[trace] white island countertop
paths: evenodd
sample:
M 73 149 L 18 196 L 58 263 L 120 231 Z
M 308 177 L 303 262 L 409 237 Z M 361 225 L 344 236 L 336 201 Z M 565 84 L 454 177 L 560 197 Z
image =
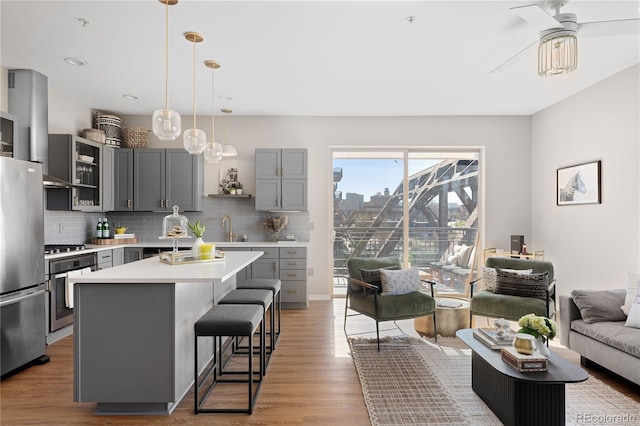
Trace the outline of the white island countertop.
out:
M 195 283 L 200 282 L 207 283 L 225 281 L 263 255 L 262 251 L 231 251 L 225 253 L 225 259 L 208 262 L 172 265 L 161 262 L 157 256 L 139 261 L 68 278 L 71 283 L 106 283 L 110 284 L 125 283 L 171 283 L 184 282 Z

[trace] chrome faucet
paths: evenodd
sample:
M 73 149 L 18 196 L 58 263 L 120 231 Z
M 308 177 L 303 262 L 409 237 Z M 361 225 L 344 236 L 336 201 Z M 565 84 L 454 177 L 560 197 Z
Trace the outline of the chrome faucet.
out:
M 233 238 L 236 236 L 232 229 L 232 220 L 230 216 L 226 215 L 225 215 L 222 217 L 221 226 L 224 227 L 225 221 L 228 220 L 229 226 L 229 232 L 228 234 L 229 242 L 233 242 Z

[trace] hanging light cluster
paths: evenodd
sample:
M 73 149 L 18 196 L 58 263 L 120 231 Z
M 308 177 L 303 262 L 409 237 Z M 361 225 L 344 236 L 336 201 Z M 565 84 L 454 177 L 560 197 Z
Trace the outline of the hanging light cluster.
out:
M 183 145 L 186 151 L 194 155 L 203 154 L 206 161 L 210 163 L 217 163 L 225 156 L 237 155 L 236 149 L 228 145 L 228 120 L 227 118 L 226 141 L 225 145 L 215 142 L 214 101 L 215 94 L 214 87 L 214 70 L 221 67 L 215 60 L 205 60 L 205 65 L 211 69 L 212 76 L 211 129 L 210 143 L 204 131 L 197 128 L 196 99 L 196 44 L 204 40 L 203 35 L 192 31 L 184 33 L 185 39 L 193 44 L 193 128 L 186 130 L 183 135 Z M 181 118 L 178 113 L 169 109 L 169 82 L 168 25 L 169 6 L 177 4 L 179 0 L 157 0 L 165 5 L 165 107 L 154 112 L 152 119 L 152 125 L 153 133 L 162 141 L 172 141 L 177 139 L 181 132 Z M 222 110 L 227 113 L 231 110 Z

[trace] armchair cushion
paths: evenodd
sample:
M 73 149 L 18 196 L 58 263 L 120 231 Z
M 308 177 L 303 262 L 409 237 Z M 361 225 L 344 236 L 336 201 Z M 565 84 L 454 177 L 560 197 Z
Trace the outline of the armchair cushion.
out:
M 418 269 L 395 270 L 381 269 L 380 274 L 382 289 L 382 295 L 399 295 L 419 291 L 421 284 Z
M 394 267 L 399 270 L 401 266 L 399 258 L 392 257 L 374 258 L 368 258 L 360 257 L 351 259 L 347 262 L 349 277 L 362 280 L 361 269 L 369 270 L 390 267 Z M 361 291 L 361 287 L 356 284 L 351 284 L 350 289 L 354 291 Z
M 496 268 L 482 267 L 482 290 L 490 291 L 495 292 L 496 287 L 497 277 Z M 510 272 L 518 274 L 530 274 L 534 271 L 531 269 L 520 270 L 514 269 L 501 269 L 504 271 Z
M 546 301 L 535 297 L 527 297 L 499 294 L 488 291 L 480 291 L 471 298 L 471 309 L 474 315 L 498 318 L 504 318 L 509 320 L 516 321 L 521 317 L 528 314 L 533 313 L 539 316 L 547 316 L 546 305 Z M 549 300 L 549 311 L 551 316 L 555 311 L 555 304 L 554 300 Z
M 548 272 L 523 274 L 506 271 L 500 268 L 495 267 L 497 276 L 495 293 L 511 295 L 515 296 L 532 297 L 538 298 L 546 300 L 546 291 L 549 284 Z
M 376 295 L 372 294 L 364 295 L 361 293 L 351 295 L 350 304 L 351 309 L 382 321 L 408 319 L 431 314 L 435 311 L 435 299 L 420 291 L 401 295 L 377 296 L 377 306 L 378 312 L 376 313 L 374 298 Z
M 360 270 L 362 281 L 374 285 L 378 288 L 377 293 L 380 294 L 382 293 L 382 286 L 381 275 L 380 271 L 383 269 L 393 270 L 397 270 L 400 268 L 395 265 L 376 269 L 362 269 Z M 371 291 L 363 287 L 364 292 Z

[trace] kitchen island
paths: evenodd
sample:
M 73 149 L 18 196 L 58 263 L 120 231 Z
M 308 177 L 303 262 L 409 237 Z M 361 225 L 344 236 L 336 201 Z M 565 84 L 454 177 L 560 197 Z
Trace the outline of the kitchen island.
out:
M 74 402 L 97 402 L 96 414 L 170 414 L 193 385 L 194 334 L 193 324 L 236 285 L 236 273 L 251 264 L 263 254 L 259 251 L 227 252 L 224 261 L 171 265 L 163 263 L 156 257 L 70 278 L 74 292 Z M 202 361 L 201 370 L 212 354 L 212 344 L 200 344 L 198 358 Z

